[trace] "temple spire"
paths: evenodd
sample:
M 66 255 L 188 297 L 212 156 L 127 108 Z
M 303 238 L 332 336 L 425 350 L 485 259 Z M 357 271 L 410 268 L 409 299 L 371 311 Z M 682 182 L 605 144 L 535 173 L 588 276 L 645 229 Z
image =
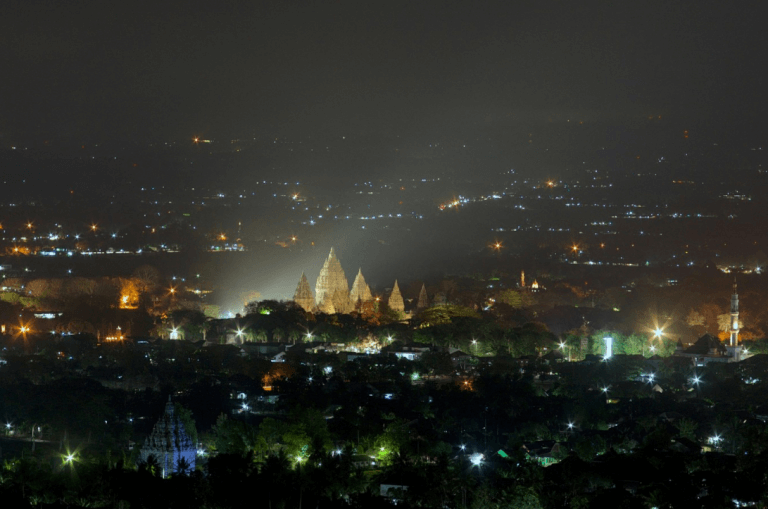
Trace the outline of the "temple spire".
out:
M 400 312 L 404 312 L 404 302 L 398 286 L 397 280 L 395 280 L 394 286 L 392 291 L 388 300 L 388 305 L 391 310 Z
M 297 286 L 293 299 L 294 302 L 300 306 L 306 311 L 311 312 L 315 310 L 316 306 L 315 300 L 312 294 L 306 275 L 302 272 L 301 278 Z
M 423 283 L 418 297 L 417 304 L 417 310 L 425 309 L 425 308 L 429 307 L 429 301 L 425 286 Z
M 345 299 L 349 299 L 349 287 L 347 279 L 333 248 L 331 248 L 330 252 L 321 270 L 316 283 L 315 294 L 316 305 L 329 309 L 328 305 L 338 290 L 343 295 Z M 337 308 L 335 312 L 340 312 Z
M 350 292 L 350 300 L 353 306 L 360 302 L 368 302 L 373 300 L 373 297 L 360 269 L 353 283 L 352 289 Z

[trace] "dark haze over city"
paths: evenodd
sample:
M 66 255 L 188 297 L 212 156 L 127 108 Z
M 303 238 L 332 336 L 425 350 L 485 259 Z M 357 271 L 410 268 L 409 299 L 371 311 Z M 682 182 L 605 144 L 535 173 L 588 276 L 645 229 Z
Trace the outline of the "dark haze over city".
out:
M 286 190 L 355 210 L 372 206 L 353 186 L 443 178 L 423 196 L 430 211 L 455 197 L 499 191 L 512 179 L 562 179 L 583 168 L 620 172 L 655 171 L 661 180 L 627 184 L 624 195 L 676 196 L 664 184 L 671 178 L 727 175 L 743 187 L 755 185 L 729 170 L 761 166 L 751 150 L 761 145 L 766 133 L 765 79 L 759 69 L 768 49 L 755 2 L 635 2 L 236 2 L 75 2 L 9 1 L 4 6 L 0 25 L 6 45 L 2 57 L 0 129 L 5 196 L 38 197 L 53 205 L 74 192 L 93 197 L 94 208 L 103 200 L 133 202 L 140 188 L 174 189 L 195 188 L 232 194 L 250 192 L 263 181 L 291 181 Z M 407 227 L 389 238 L 346 223 L 323 224 L 312 230 L 289 224 L 265 235 L 255 230 L 276 218 L 262 202 L 252 208 L 222 213 L 209 228 L 233 231 L 238 223 L 250 256 L 213 272 L 219 288 L 237 284 L 271 297 L 288 299 L 302 270 L 314 277 L 330 246 L 336 245 L 348 273 L 363 266 L 380 288 L 389 287 L 395 277 L 419 278 L 466 263 L 455 261 L 437 270 L 439 259 L 470 256 L 492 239 L 492 225 L 471 217 L 446 220 L 444 226 Z M 109 206 L 78 220 L 103 222 L 116 231 L 131 223 L 123 216 L 100 217 Z M 287 254 L 274 249 L 273 240 L 300 233 L 301 245 Z M 397 197 L 398 212 L 422 214 Z M 701 156 L 697 163 L 683 162 L 690 152 Z M 273 249 L 258 249 L 255 238 Z

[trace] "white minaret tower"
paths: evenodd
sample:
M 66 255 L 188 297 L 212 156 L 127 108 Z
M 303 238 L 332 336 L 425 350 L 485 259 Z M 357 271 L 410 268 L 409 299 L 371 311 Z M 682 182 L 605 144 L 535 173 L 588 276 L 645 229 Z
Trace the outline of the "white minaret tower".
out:
M 739 319 L 737 287 L 735 279 L 734 278 L 733 293 L 731 297 L 730 324 L 730 347 L 738 347 Z

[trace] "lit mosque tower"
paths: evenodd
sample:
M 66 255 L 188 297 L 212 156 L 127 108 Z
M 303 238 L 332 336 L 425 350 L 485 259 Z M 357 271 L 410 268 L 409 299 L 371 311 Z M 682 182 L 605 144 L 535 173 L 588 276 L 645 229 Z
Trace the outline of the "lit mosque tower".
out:
M 730 330 L 730 347 L 739 347 L 738 337 L 739 329 L 739 318 L 738 303 L 739 305 L 737 290 L 737 286 L 734 279 L 733 289 L 733 293 L 731 297 L 731 308 L 730 313 L 731 317 L 730 322 L 731 325 Z
M 734 279 L 733 289 L 733 293 L 731 297 L 730 324 L 730 338 L 729 345 L 726 347 L 729 355 L 731 357 L 730 362 L 740 362 L 743 358 L 743 353 L 742 348 L 739 344 L 739 340 L 738 336 L 739 332 L 739 321 L 738 298 L 736 281 Z

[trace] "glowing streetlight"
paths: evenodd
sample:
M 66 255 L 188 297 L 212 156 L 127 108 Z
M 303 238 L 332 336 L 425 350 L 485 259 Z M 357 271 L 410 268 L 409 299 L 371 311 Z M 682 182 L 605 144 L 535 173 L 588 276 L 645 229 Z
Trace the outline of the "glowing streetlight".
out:
M 390 335 L 388 335 L 387 338 L 388 342 L 389 342 L 393 341 L 393 337 Z
M 305 335 L 307 341 L 311 341 L 313 337 L 312 333 L 308 332 Z
M 473 466 L 481 466 L 484 459 L 484 455 L 481 453 L 475 453 L 470 456 L 470 462 L 471 462 Z
M 90 226 L 91 230 L 95 232 L 96 231 L 98 227 L 97 224 L 93 224 Z
M 604 387 L 601 389 L 604 394 L 607 394 L 609 389 L 607 388 L 609 387 Z
M 475 355 L 477 355 L 477 342 L 474 338 L 472 341 L 473 346 L 474 344 L 475 350 Z
M 660 328 L 656 328 L 654 331 L 654 337 L 658 339 L 659 338 L 663 335 L 663 330 Z

